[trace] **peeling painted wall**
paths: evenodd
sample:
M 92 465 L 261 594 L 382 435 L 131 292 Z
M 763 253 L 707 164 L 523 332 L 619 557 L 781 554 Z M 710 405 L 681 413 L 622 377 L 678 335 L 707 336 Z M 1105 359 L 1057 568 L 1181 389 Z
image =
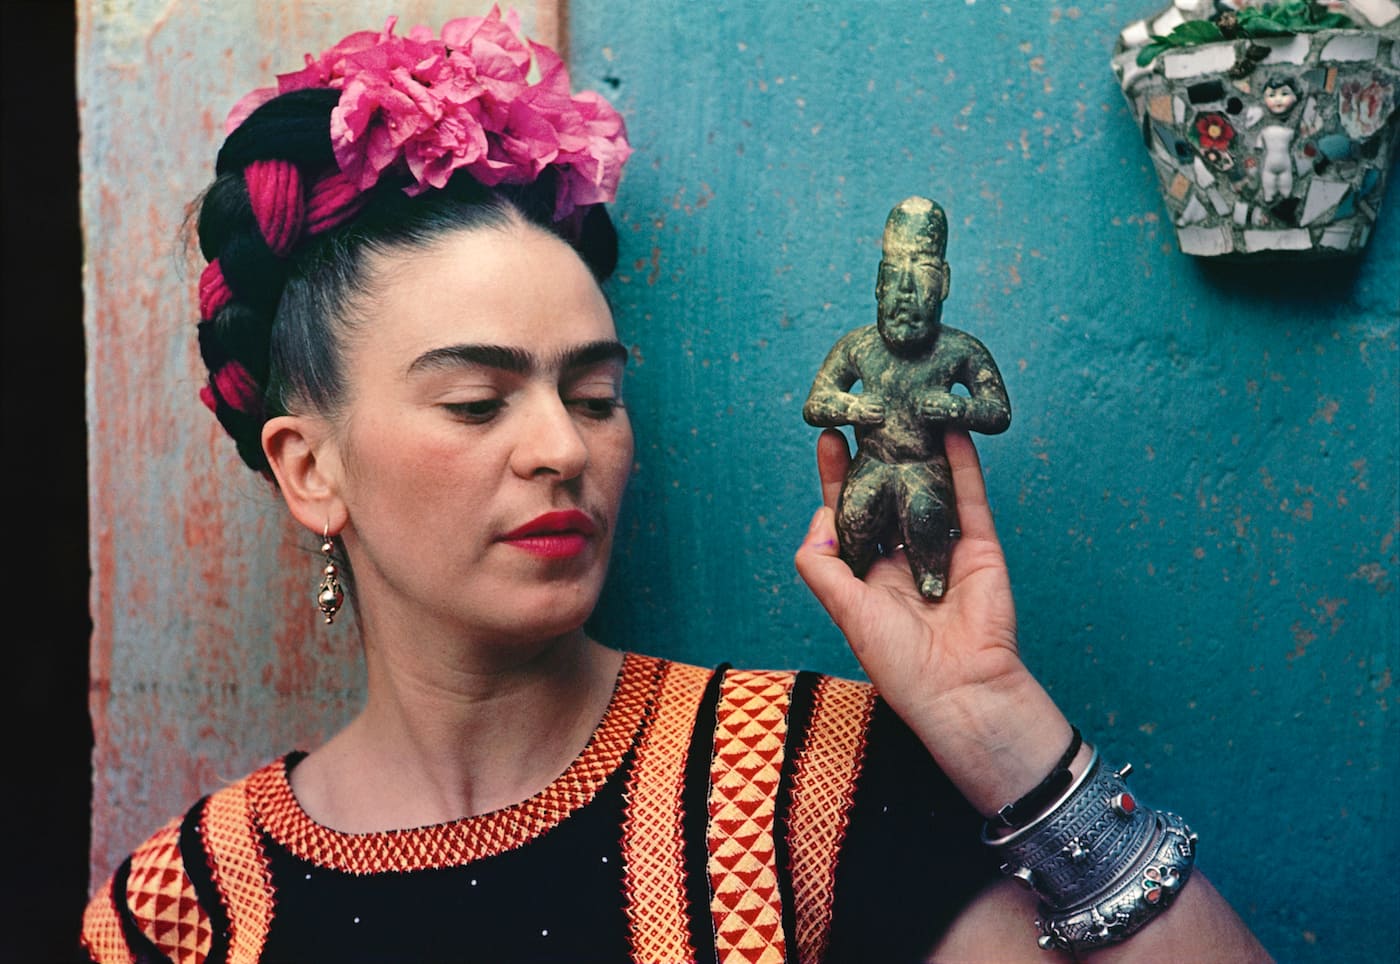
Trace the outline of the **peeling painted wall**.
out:
M 840 333 L 874 320 L 874 279 L 884 215 L 908 194 L 933 195 L 949 210 L 952 283 L 944 319 L 985 341 L 1003 369 L 1015 412 L 1009 433 L 979 441 L 1016 588 L 1024 654 L 1070 716 L 1115 759 L 1133 761 L 1141 795 L 1187 814 L 1202 835 L 1201 864 L 1281 961 L 1392 960 L 1400 947 L 1400 900 L 1396 795 L 1400 732 L 1392 681 L 1400 645 L 1396 536 L 1400 525 L 1400 221 L 1393 196 L 1362 262 L 1313 268 L 1207 266 L 1178 253 L 1139 134 L 1107 65 L 1118 29 L 1162 3 L 956 3 L 572 2 L 574 80 L 609 91 L 627 117 L 638 151 L 618 201 L 623 269 L 611 291 L 625 339 L 634 345 L 628 401 L 638 433 L 637 473 L 598 630 L 607 639 L 688 659 L 857 671 L 837 634 L 794 576 L 790 561 L 815 503 L 814 439 L 799 412 L 818 365 Z
M 1400 525 L 1400 217 L 1384 211 L 1364 260 L 1309 270 L 1207 266 L 1177 253 L 1138 134 L 1107 68 L 1116 29 L 1152 10 L 1144 4 L 949 3 L 572 2 L 569 21 L 576 84 L 605 90 L 627 115 L 637 150 L 616 209 L 624 249 L 611 295 L 633 356 L 627 392 L 638 437 L 637 470 L 596 632 L 614 644 L 689 660 L 858 672 L 839 637 L 796 579 L 790 561 L 815 503 L 813 437 L 799 413 L 813 373 L 838 335 L 873 318 L 874 273 L 884 213 L 907 194 L 931 194 L 948 208 L 953 279 L 946 320 L 982 338 L 1000 362 L 1016 413 L 1010 433 L 980 443 L 1017 590 L 1024 653 L 1072 718 L 1116 759 L 1134 761 L 1141 795 L 1184 812 L 1202 834 L 1202 866 L 1281 961 L 1387 959 L 1400 947 L 1397 895 L 1396 775 L 1400 740 L 1392 678 L 1400 658 L 1396 535 Z M 185 203 L 207 180 L 224 108 L 300 54 L 383 16 L 369 2 L 224 3 L 83 0 L 80 32 L 93 546 L 94 875 L 102 876 L 153 827 L 226 779 L 333 728 L 360 700 L 360 665 L 350 628 L 289 620 L 308 600 L 316 540 L 294 530 L 198 404 L 190 267 L 173 243 Z M 398 3 L 403 22 L 441 23 L 461 5 Z M 525 20 L 557 31 L 558 10 L 544 3 Z
M 292 747 L 313 745 L 349 717 L 362 700 L 362 667 L 351 625 L 319 626 L 310 602 L 319 571 L 317 535 L 297 531 L 266 484 L 239 464 L 230 441 L 196 398 L 203 377 L 196 350 L 194 284 L 202 264 L 188 257 L 178 238 L 187 204 L 210 180 L 227 110 L 244 94 L 301 65 L 302 52 L 319 52 L 347 33 L 384 24 L 384 4 L 367 0 L 263 0 L 234 3 L 185 0 L 81 0 L 78 43 L 87 350 L 93 638 L 89 705 L 94 729 L 92 879 L 98 883 L 144 837 L 206 793 Z M 395 4 L 402 28 L 486 11 L 492 4 L 407 0 Z M 544 1 L 518 7 L 527 33 L 555 43 L 562 25 L 559 4 Z

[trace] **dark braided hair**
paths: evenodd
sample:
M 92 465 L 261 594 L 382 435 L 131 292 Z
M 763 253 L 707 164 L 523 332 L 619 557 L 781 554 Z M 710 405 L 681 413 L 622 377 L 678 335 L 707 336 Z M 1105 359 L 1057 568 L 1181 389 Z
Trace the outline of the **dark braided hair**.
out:
M 553 220 L 556 186 L 552 167 L 530 184 L 486 187 L 461 170 L 442 188 L 410 197 L 402 191 L 406 181 L 386 177 L 366 192 L 357 191 L 337 169 L 330 138 L 330 113 L 339 100 L 339 90 L 305 89 L 284 94 L 263 104 L 229 135 L 217 157 L 216 178 L 203 195 L 196 225 L 200 250 L 209 264 L 200 278 L 199 348 L 210 377 L 200 396 L 234 440 L 245 464 L 270 476 L 260 432 L 266 419 L 303 408 L 334 415 L 343 399 L 341 347 L 356 296 L 365 294 L 365 255 L 422 247 L 451 232 L 521 221 L 544 229 L 572 245 L 600 283 L 612 274 L 617 258 L 617 235 L 603 204 L 582 207 L 560 223 Z

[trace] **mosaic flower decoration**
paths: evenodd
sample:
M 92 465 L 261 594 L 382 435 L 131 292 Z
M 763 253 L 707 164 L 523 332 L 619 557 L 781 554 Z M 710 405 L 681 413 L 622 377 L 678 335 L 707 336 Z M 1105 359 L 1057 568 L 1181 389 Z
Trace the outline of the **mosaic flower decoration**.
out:
M 397 18 L 390 17 L 381 33 L 362 31 L 349 35 L 315 59 L 308 53 L 304 69 L 278 76 L 278 86 L 256 90 L 238 102 L 227 121 L 230 132 L 261 104 L 289 91 L 311 88 L 340 89 L 341 97 L 331 116 L 331 139 L 338 167 L 359 190 L 367 190 L 388 174 L 406 175 L 410 180 L 404 191 L 412 196 L 444 185 L 460 168 L 485 185 L 532 183 L 549 166 L 558 174 L 554 219 L 566 219 L 576 207 L 614 200 L 623 164 L 631 153 L 623 120 L 605 99 L 593 92 L 571 93 L 568 71 L 554 50 L 522 38 L 517 16 L 494 7 L 486 16 L 451 19 L 436 39 L 428 27 L 416 26 L 405 36 L 395 36 Z M 528 80 L 532 65 L 540 71 L 537 83 Z
M 1206 162 L 1218 170 L 1224 172 L 1230 172 L 1234 166 L 1234 160 L 1228 151 L 1215 148 L 1205 148 L 1202 152 L 1202 156 Z
M 1227 152 L 1235 135 L 1235 130 L 1227 119 L 1220 113 L 1207 113 L 1198 117 L 1194 127 L 1198 142 L 1203 150 L 1219 152 Z

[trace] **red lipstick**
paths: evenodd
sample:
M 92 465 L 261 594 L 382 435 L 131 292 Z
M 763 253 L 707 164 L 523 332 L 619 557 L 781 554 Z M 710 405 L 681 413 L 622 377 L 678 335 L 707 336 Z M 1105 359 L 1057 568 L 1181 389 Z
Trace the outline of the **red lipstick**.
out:
M 538 557 L 548 559 L 562 559 L 578 555 L 585 550 L 589 542 L 597 533 L 597 525 L 589 515 L 579 510 L 566 510 L 546 513 L 503 535 L 501 541 Z

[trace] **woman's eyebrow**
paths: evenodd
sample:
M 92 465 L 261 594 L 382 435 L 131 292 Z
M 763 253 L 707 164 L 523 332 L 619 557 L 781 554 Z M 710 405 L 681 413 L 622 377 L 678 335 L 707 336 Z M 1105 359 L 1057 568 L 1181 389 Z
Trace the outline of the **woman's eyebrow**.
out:
M 499 369 L 513 374 L 528 375 L 541 368 L 538 356 L 520 347 L 483 344 L 460 344 L 433 349 L 419 356 L 408 366 L 407 373 L 477 366 Z M 557 355 L 552 367 L 559 371 L 575 370 L 606 362 L 626 363 L 628 356 L 627 348 L 616 340 L 600 340 L 564 349 Z
M 433 349 L 418 356 L 407 368 L 407 374 L 424 371 L 461 368 L 467 366 L 479 366 L 500 369 L 511 373 L 525 375 L 531 373 L 538 365 L 533 354 L 521 348 L 509 346 L 474 344 L 460 344 Z
M 624 345 L 614 340 L 600 340 L 567 349 L 558 357 L 558 370 L 565 371 L 588 367 L 605 362 L 613 362 L 625 365 L 629 353 Z

